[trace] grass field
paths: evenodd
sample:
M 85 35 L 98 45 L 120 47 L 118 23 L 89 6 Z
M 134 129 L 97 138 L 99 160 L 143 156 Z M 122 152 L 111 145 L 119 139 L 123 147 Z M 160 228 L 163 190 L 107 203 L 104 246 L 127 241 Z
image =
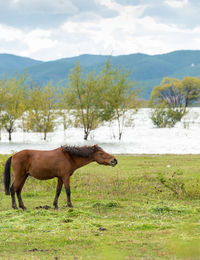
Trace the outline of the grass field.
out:
M 73 209 L 66 208 L 66 197 L 63 189 L 59 201 L 59 210 L 55 211 L 52 206 L 56 187 L 56 179 L 42 182 L 29 178 L 23 189 L 22 195 L 27 211 L 11 209 L 11 198 L 4 194 L 3 181 L 3 165 L 8 156 L 1 155 L 0 160 L 1 175 L 0 180 L 0 259 L 112 259 L 192 259 L 200 259 L 200 155 L 126 156 L 117 156 L 119 163 L 115 168 L 100 166 L 94 163 L 80 169 L 71 178 L 72 197 Z M 47 205 L 50 209 L 41 208 Z

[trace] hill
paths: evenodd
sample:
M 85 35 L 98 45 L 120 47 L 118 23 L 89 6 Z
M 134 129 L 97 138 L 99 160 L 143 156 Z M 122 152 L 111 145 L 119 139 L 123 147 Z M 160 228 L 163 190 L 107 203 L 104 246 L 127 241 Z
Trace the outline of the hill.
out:
M 9 75 L 13 75 L 11 74 L 17 73 L 29 67 L 41 64 L 44 62 L 28 58 L 14 55 L 8 54 L 0 54 L 0 75 L 2 76 L 6 74 Z
M 144 87 L 143 96 L 144 98 L 148 99 L 152 90 L 155 85 L 159 84 L 163 77 L 169 77 L 182 78 L 185 76 L 200 76 L 200 51 L 182 50 L 158 55 L 149 55 L 140 53 L 127 55 L 113 56 L 111 57 L 111 61 L 114 66 L 125 68 L 130 71 L 130 78 L 138 81 L 140 86 Z M 91 55 L 87 54 L 74 57 L 45 62 L 40 61 L 14 55 L 6 54 L 0 54 L 0 75 L 7 75 L 9 76 L 23 72 L 25 68 L 35 82 L 42 85 L 46 83 L 50 80 L 55 84 L 61 81 L 66 81 L 70 69 L 75 66 L 76 62 L 80 62 L 83 69 L 83 73 L 85 74 L 93 70 L 97 72 L 102 68 L 109 56 L 103 55 Z

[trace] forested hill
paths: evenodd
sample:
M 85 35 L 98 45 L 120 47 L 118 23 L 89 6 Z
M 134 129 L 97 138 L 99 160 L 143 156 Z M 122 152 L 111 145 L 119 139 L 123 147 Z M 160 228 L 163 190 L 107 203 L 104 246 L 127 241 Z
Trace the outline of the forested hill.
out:
M 163 77 L 169 77 L 182 78 L 185 76 L 200 76 L 200 51 L 185 50 L 181 51 L 175 51 L 170 53 L 158 55 L 136 54 L 113 56 L 110 58 L 114 66 L 123 67 L 130 71 L 130 77 L 138 81 L 143 88 L 143 97 L 147 99 L 149 98 L 153 86 L 159 84 Z M 42 85 L 51 80 L 56 83 L 62 80 L 66 80 L 70 69 L 73 68 L 76 62 L 80 62 L 83 69 L 84 74 L 93 70 L 98 72 L 110 56 L 96 55 L 81 55 L 76 57 L 59 59 L 54 61 L 44 62 L 35 60 L 28 58 L 7 54 L 0 54 L 0 75 L 3 76 L 5 75 L 10 76 L 16 73 L 22 73 L 26 68 L 28 72 L 33 80 Z

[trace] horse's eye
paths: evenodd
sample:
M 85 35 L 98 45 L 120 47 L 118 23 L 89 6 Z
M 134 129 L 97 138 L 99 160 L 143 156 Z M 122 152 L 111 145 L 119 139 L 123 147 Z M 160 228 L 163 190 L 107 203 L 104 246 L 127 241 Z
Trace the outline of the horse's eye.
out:
M 101 152 L 100 155 L 102 159 L 106 159 L 106 157 L 105 153 Z
M 105 158 L 105 153 L 101 152 L 100 155 L 101 157 Z

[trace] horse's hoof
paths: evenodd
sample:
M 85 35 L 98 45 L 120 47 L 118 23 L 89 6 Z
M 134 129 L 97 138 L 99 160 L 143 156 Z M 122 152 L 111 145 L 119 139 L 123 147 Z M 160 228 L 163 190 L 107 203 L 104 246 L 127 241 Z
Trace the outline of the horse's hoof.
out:
M 13 209 L 17 210 L 18 209 L 17 206 L 12 206 Z
M 73 205 L 72 204 L 68 204 L 67 207 L 72 208 L 73 208 Z
M 24 212 L 27 208 L 26 207 L 22 207 L 22 209 Z
M 58 206 L 57 206 L 53 208 L 55 209 L 53 210 L 58 210 Z

